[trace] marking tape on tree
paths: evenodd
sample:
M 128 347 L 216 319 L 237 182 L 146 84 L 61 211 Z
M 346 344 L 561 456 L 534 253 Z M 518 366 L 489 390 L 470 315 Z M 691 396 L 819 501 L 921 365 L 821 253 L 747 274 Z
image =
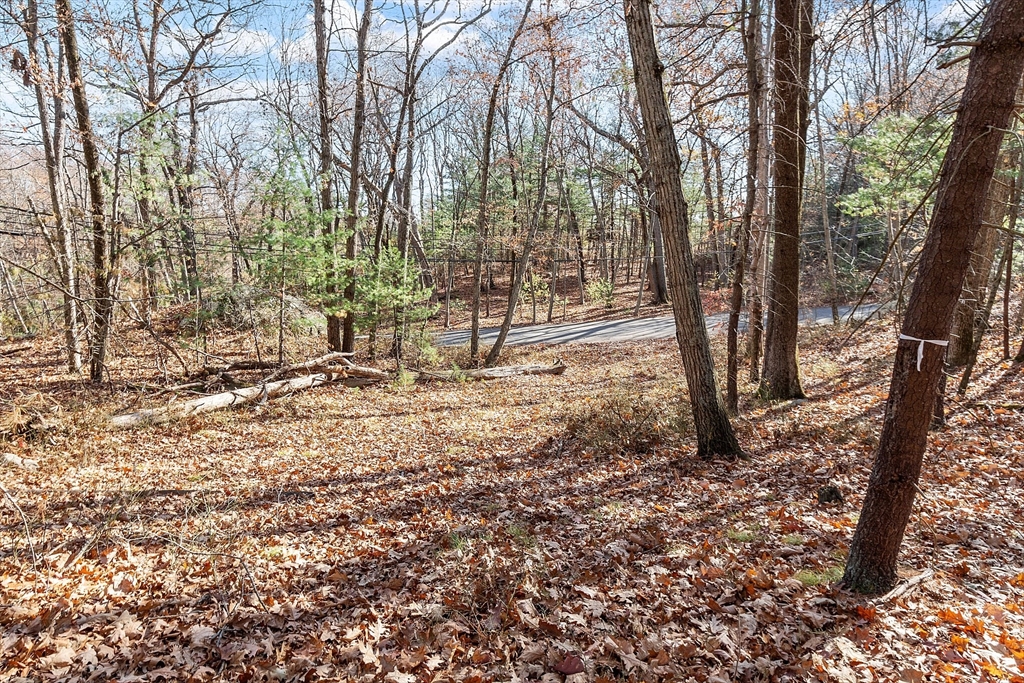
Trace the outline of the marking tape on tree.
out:
M 920 372 L 923 355 L 923 351 L 925 343 L 930 343 L 939 346 L 945 347 L 949 344 L 948 340 L 940 340 L 922 339 L 900 333 L 899 340 L 908 340 L 918 342 L 917 357 L 917 371 Z

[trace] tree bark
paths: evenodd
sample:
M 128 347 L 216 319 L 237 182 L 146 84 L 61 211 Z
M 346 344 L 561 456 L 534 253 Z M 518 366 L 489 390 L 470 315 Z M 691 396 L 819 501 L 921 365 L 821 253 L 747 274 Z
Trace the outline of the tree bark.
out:
M 760 149 L 760 93 L 762 85 L 758 63 L 759 50 L 760 0 L 751 0 L 748 11 L 744 0 L 744 48 L 746 63 L 748 118 L 748 144 L 745 203 L 739 231 L 739 239 L 733 263 L 733 276 L 727 332 L 727 380 L 726 407 L 732 415 L 738 413 L 738 330 L 743 301 L 743 284 L 751 227 L 757 192 L 757 173 Z
M 568 206 L 567 213 L 567 226 L 570 233 L 576 258 L 577 266 L 576 270 L 580 297 L 580 304 L 584 305 L 584 293 L 586 282 L 586 262 L 581 234 L 578 219 L 571 206 L 571 198 L 570 194 L 571 188 L 566 188 L 566 202 Z
M 706 134 L 698 112 L 695 116 L 697 120 L 697 132 L 700 142 L 700 152 L 703 180 L 703 190 L 705 207 L 706 223 L 707 223 L 703 239 L 698 244 L 703 243 L 703 254 L 697 253 L 703 264 L 711 259 L 715 272 L 714 289 L 718 290 L 720 286 L 719 278 L 723 269 L 718 259 L 718 238 L 719 222 L 716 218 L 712 181 L 712 171 Z M 709 259 L 707 252 L 708 249 L 714 249 L 714 255 Z
M 827 168 L 821 114 L 821 102 L 823 93 L 820 89 L 816 96 L 815 112 L 820 178 L 820 201 L 826 260 L 826 269 L 829 285 L 829 299 L 832 316 L 833 324 L 839 324 L 840 320 L 838 308 L 838 299 L 839 295 L 829 216 L 829 212 L 827 188 Z M 817 85 L 817 75 L 814 81 Z
M 767 243 L 769 235 L 768 224 L 768 213 L 769 199 L 768 184 L 771 157 L 768 136 L 768 126 L 761 126 L 755 206 L 752 218 L 751 235 L 752 242 L 751 271 L 748 292 L 749 309 L 748 318 L 747 357 L 749 365 L 749 381 L 760 382 L 760 364 L 763 338 L 764 318 L 763 308 L 764 276 L 766 271 Z M 767 92 L 762 87 L 761 112 L 768 112 Z
M 93 262 L 93 296 L 92 335 L 90 349 L 90 379 L 94 382 L 102 381 L 108 343 L 114 308 L 112 288 L 113 268 L 109 247 L 109 237 L 105 212 L 105 201 L 101 166 L 90 117 L 89 105 L 78 47 L 73 13 L 69 0 L 55 0 L 58 29 L 64 52 L 83 151 L 83 159 L 87 175 L 90 201 Z
M 948 357 L 949 365 L 957 367 L 969 364 L 975 343 L 975 333 L 978 327 L 978 317 L 983 306 L 991 276 L 996 245 L 998 228 L 1002 226 L 1008 210 L 1011 193 L 1011 179 L 1006 175 L 1014 170 L 1017 164 L 1012 154 L 1003 154 L 999 159 L 994 177 L 989 187 L 986 209 L 979 237 L 971 256 L 962 294 L 955 311 Z
M 951 142 L 942 166 L 935 206 L 901 331 L 904 338 L 898 344 L 882 432 L 865 500 L 851 547 L 842 583 L 860 592 L 882 592 L 896 584 L 898 553 L 913 506 L 942 366 L 942 349 L 926 340 L 946 341 L 976 239 L 984 216 L 988 188 L 994 172 L 1003 135 L 1013 109 L 1014 95 L 1024 70 L 1024 0 L 992 0 L 972 54 Z
M 774 102 L 775 176 L 776 180 L 775 239 L 771 270 L 768 318 L 765 338 L 764 367 L 761 380 L 761 392 L 766 398 L 779 400 L 803 397 L 799 371 L 797 340 L 799 312 L 800 225 L 806 142 L 809 67 L 812 38 L 811 14 L 813 9 L 811 0 L 776 0 L 776 26 L 774 39 L 776 92 Z
M 1007 262 L 1007 270 L 1003 296 L 1002 310 L 1003 318 L 1002 339 L 1003 359 L 1007 361 L 1010 357 L 1010 330 L 1011 326 L 1010 311 L 1010 303 L 1014 257 L 1015 236 L 1014 231 L 1016 230 L 1022 193 L 1022 186 L 1024 186 L 1024 170 L 1019 170 L 1014 179 L 1014 186 L 1009 219 L 1009 233 L 1006 248 L 1008 252 L 1006 256 Z M 1018 106 L 1019 106 L 1021 93 L 1018 93 Z M 1021 163 L 1024 164 L 1024 155 L 1022 155 Z
M 357 35 L 357 60 L 352 142 L 350 154 L 350 174 L 345 218 L 346 236 L 346 258 L 347 280 L 344 296 L 348 306 L 344 320 L 341 347 L 343 352 L 352 353 L 355 347 L 355 322 L 354 311 L 356 280 L 355 266 L 357 217 L 361 162 L 362 137 L 365 119 L 366 45 L 371 21 L 373 0 L 365 0 L 360 26 Z
M 461 371 L 421 371 L 417 374 L 416 381 L 433 381 L 437 380 L 450 381 L 473 380 L 491 380 L 523 375 L 559 375 L 563 374 L 567 366 L 560 361 L 550 365 L 532 364 L 496 367 Z
M 667 281 L 664 235 L 658 211 L 657 195 L 654 189 L 654 182 L 650 181 L 650 197 L 648 211 L 653 244 L 653 254 L 649 271 L 653 305 L 661 305 L 669 301 L 668 279 Z
M 562 173 L 560 172 L 556 175 L 558 192 L 556 213 L 550 251 L 551 267 L 549 275 L 550 281 L 548 296 L 548 306 L 546 322 L 553 323 L 554 306 L 558 291 L 559 259 L 560 252 L 559 245 L 561 230 L 561 222 L 564 214 L 562 202 L 564 197 L 564 187 Z
M 196 235 L 194 209 L 197 189 L 195 184 L 199 139 L 198 98 L 196 78 L 192 76 L 185 84 L 184 90 L 188 105 L 189 135 L 183 158 L 177 136 L 172 137 L 176 153 L 174 163 L 178 166 L 167 170 L 178 198 L 178 210 L 179 236 L 184 264 L 186 286 L 190 300 L 202 301 L 202 290 L 199 269 L 198 247 Z
M 328 58 L 330 42 L 326 24 L 326 0 L 314 0 L 313 12 L 317 85 L 317 108 L 319 128 L 318 171 L 317 180 L 324 244 L 327 254 L 327 278 L 326 289 L 329 306 L 334 307 L 338 303 L 333 296 L 337 291 L 336 234 L 337 219 L 334 214 L 335 207 L 332 189 L 333 177 L 333 164 L 332 123 L 329 107 L 328 76 Z M 332 310 L 327 316 L 327 344 L 332 351 L 343 351 L 343 316 Z
M 987 304 L 981 309 L 975 313 L 975 325 L 973 331 L 973 345 L 957 389 L 957 394 L 962 396 L 966 393 L 975 366 L 977 362 L 983 338 L 990 328 L 990 317 L 1002 278 L 1004 270 L 1007 265 L 1010 254 L 1009 246 L 1012 242 L 1012 235 L 1007 235 L 1006 243 L 996 271 L 995 276 L 988 293 Z
M 51 204 L 51 213 L 54 219 L 54 237 L 53 241 L 56 264 L 62 287 L 65 347 L 69 372 L 78 373 L 82 366 L 82 356 L 78 340 L 79 330 L 79 303 L 75 296 L 77 289 L 76 262 L 72 237 L 65 218 L 60 178 L 64 143 L 63 70 L 59 65 L 57 74 L 50 74 L 54 112 L 52 128 L 43 80 L 43 65 L 39 50 L 38 8 L 36 0 L 28 0 L 24 13 L 29 62 L 26 68 L 31 69 L 31 77 L 39 118 Z
M 659 216 L 662 222 L 668 259 L 668 276 L 679 345 L 683 361 L 698 442 L 698 455 L 703 458 L 718 456 L 736 457 L 742 454 L 718 391 L 711 352 L 703 315 L 688 233 L 688 213 L 680 175 L 681 162 L 662 81 L 664 67 L 658 56 L 650 13 L 649 0 L 624 0 L 625 17 L 635 80 L 651 162 L 650 168 L 657 190 Z
M 296 378 L 225 392 L 180 403 L 174 403 L 158 408 L 146 409 L 131 413 L 112 417 L 108 423 L 111 428 L 118 429 L 132 428 L 161 423 L 200 414 L 276 398 L 298 391 L 337 381 L 345 381 L 347 385 L 360 386 L 373 382 L 390 380 L 390 376 L 382 371 L 366 368 L 373 371 L 361 373 L 358 368 L 340 368 L 338 372 L 317 373 Z

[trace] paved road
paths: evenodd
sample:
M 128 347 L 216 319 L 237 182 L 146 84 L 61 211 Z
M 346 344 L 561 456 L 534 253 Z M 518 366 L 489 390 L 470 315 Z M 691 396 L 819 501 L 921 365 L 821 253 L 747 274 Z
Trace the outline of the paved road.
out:
M 601 343 L 673 338 L 675 334 L 674 319 L 670 316 L 651 318 L 635 318 L 577 323 L 533 325 L 512 328 L 507 336 L 506 345 L 513 346 L 539 344 Z M 801 309 L 800 316 L 801 323 L 818 325 L 832 323 L 831 309 L 827 307 Z M 440 346 L 457 346 L 470 343 L 470 330 L 454 330 L 437 335 L 434 342 Z M 706 317 L 707 328 L 711 334 L 725 332 L 729 314 L 722 313 Z M 855 321 L 865 319 L 878 310 L 879 305 L 861 305 L 852 317 Z M 497 327 L 480 329 L 480 342 L 490 344 L 496 340 L 499 331 Z M 851 318 L 852 306 L 839 306 L 840 315 L 845 321 Z M 740 330 L 746 329 L 745 314 L 740 320 Z

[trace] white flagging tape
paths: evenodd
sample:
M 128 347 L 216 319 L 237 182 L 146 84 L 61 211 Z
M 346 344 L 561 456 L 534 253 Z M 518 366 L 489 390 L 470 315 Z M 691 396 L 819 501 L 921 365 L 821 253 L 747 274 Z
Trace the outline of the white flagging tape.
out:
M 918 342 L 917 357 L 917 371 L 920 373 L 924 350 L 924 345 L 927 343 L 933 344 L 944 347 L 948 346 L 948 340 L 939 340 L 923 339 L 903 334 L 900 334 L 899 339 Z

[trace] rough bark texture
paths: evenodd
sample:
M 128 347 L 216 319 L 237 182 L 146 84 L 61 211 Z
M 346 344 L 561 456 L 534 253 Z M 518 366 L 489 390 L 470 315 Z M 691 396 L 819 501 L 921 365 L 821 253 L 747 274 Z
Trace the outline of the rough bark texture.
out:
M 1008 228 L 1011 232 L 1007 242 L 1007 274 L 1004 287 L 1002 310 L 1003 319 L 1002 336 L 1003 359 L 1007 361 L 1010 357 L 1010 335 L 1011 329 L 1010 302 L 1013 283 L 1014 249 L 1015 239 L 1014 232 L 1016 232 L 1024 183 L 1024 153 L 1020 158 L 1021 166 L 1014 180 L 1014 187 L 1010 204 L 1010 214 L 1008 220 Z M 1018 90 L 1016 108 L 1020 110 L 1024 109 L 1024 89 Z
M 806 132 L 808 109 L 808 80 L 812 38 L 811 27 L 812 0 L 776 0 L 775 59 L 774 137 L 775 157 L 775 233 L 761 391 L 769 399 L 786 399 L 803 397 L 798 362 L 797 338 L 799 314 L 799 251 L 803 174 L 806 151 Z
M 652 305 L 658 306 L 666 303 L 669 299 L 665 261 L 664 237 L 657 209 L 657 203 L 652 192 L 652 199 L 650 203 L 649 214 L 653 243 L 653 253 L 649 273 L 649 279 L 652 296 Z
M 764 321 L 763 305 L 764 277 L 766 270 L 769 195 L 768 184 L 771 157 L 768 141 L 768 126 L 761 126 L 760 134 L 755 206 L 751 227 L 751 270 L 747 295 L 749 311 L 748 316 L 748 331 L 746 350 L 749 366 L 749 382 L 760 382 L 760 367 Z M 767 112 L 768 103 L 762 87 L 761 111 Z
M 1015 168 L 1016 160 L 1009 154 L 1003 154 L 997 165 L 997 170 L 989 188 L 986 209 L 980 233 L 971 256 L 962 294 L 955 311 L 947 362 L 955 368 L 969 363 L 975 343 L 976 331 L 979 326 L 978 316 L 988 291 L 997 240 L 998 227 L 1002 226 L 1008 210 L 1011 191 L 1011 180 L 1005 176 Z
M 987 189 L 993 175 L 1003 135 L 1012 111 L 1014 94 L 1024 68 L 1024 0 L 992 0 L 972 56 L 951 142 L 941 170 L 935 207 L 901 332 L 916 339 L 947 340 L 952 318 L 985 211 Z M 942 347 L 925 342 L 922 361 L 918 370 L 919 341 L 901 340 L 898 345 L 881 437 L 864 505 L 852 542 L 843 583 L 860 592 L 882 592 L 897 583 L 897 557 L 912 509 L 942 366 Z
M 88 181 L 91 217 L 94 296 L 90 353 L 90 379 L 94 382 L 102 381 L 109 335 L 113 315 L 114 303 L 111 290 L 112 266 L 109 250 L 102 171 L 91 122 L 89 107 L 78 47 L 72 9 L 69 0 L 56 0 L 58 29 L 63 46 L 70 87 L 72 92 Z
M 957 389 L 957 394 L 961 396 L 965 395 L 976 364 L 983 339 L 990 327 L 990 319 L 995 300 L 999 292 L 999 287 L 1011 253 L 1007 244 L 1012 241 L 1012 236 L 1008 235 L 1003 245 L 1003 252 L 993 280 L 990 284 L 987 301 L 983 308 L 975 313 L 975 326 L 972 331 L 973 335 L 973 345 Z
M 658 57 L 648 0 L 623 0 L 637 93 L 640 104 L 658 202 L 658 211 L 665 237 L 669 289 L 671 293 L 678 341 L 683 361 L 698 442 L 698 455 L 703 458 L 718 456 L 735 457 L 742 454 L 718 391 L 711 352 L 700 299 L 688 233 L 687 206 L 681 185 L 679 152 L 662 83 L 663 65 Z

